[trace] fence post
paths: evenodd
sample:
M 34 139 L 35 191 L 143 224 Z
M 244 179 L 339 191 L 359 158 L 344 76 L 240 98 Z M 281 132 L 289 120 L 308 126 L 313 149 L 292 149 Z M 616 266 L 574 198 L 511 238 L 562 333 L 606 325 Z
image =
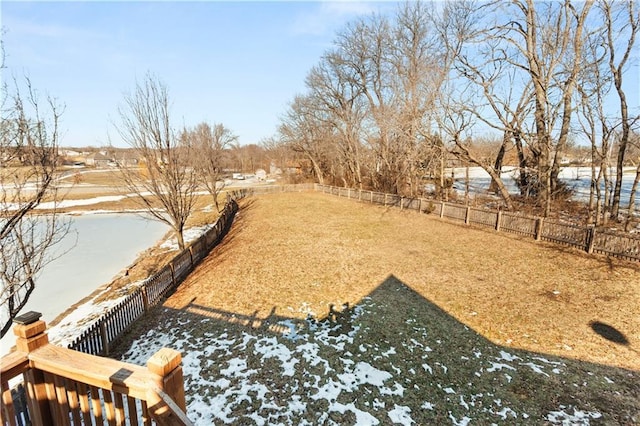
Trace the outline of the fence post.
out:
M 347 198 L 350 199 L 351 199 L 351 188 L 348 188 L 347 194 Z
M 471 207 L 469 206 L 466 207 L 465 216 L 465 224 L 467 224 L 467 226 L 470 222 L 470 217 Z
M 141 290 L 143 302 L 143 306 L 144 312 L 147 312 L 149 309 L 149 302 L 147 288 L 146 284 L 143 286 L 142 286 Z
M 147 369 L 152 373 L 158 376 L 156 384 L 159 389 L 168 395 L 184 413 L 186 409 L 183 374 L 181 364 L 181 355 L 178 351 L 165 347 L 156 352 L 146 363 Z M 171 416 L 170 409 L 163 404 L 158 400 L 157 405 L 148 407 L 153 411 L 155 415 L 160 417 Z
M 419 201 L 418 206 L 418 213 L 422 213 L 422 198 L 419 198 L 418 201 Z
M 175 287 L 177 284 L 175 276 L 175 269 L 173 261 L 169 263 L 171 274 L 172 287 Z
M 194 266 L 193 246 L 193 245 L 192 245 L 188 247 L 188 250 L 190 258 L 190 266 L 192 270 Z
M 370 204 L 373 204 L 373 191 L 369 191 L 370 193 Z
M 46 383 L 43 372 L 38 370 L 30 369 L 25 373 L 26 386 L 28 394 L 28 402 L 31 416 L 31 420 L 34 424 L 49 425 L 54 425 L 54 416 L 49 404 L 49 400 L 46 389 Z M 48 344 L 48 337 L 45 332 L 46 328 L 46 323 L 38 318 L 42 317 L 39 312 L 30 311 L 13 319 L 16 324 L 12 330 L 17 337 L 16 342 L 17 351 L 28 353 Z
M 400 203 L 400 210 L 403 210 L 404 198 L 405 197 L 401 196 Z
M 587 253 L 592 254 L 594 249 L 595 239 L 596 229 L 594 225 L 590 225 L 587 229 L 587 242 L 586 249 Z
M 443 218 L 444 217 L 444 213 L 445 207 L 446 205 L 444 201 L 441 201 L 440 218 Z
M 362 199 L 362 191 L 360 188 L 358 191 L 358 201 L 360 201 L 361 203 Z
M 536 219 L 535 234 L 535 240 L 538 241 L 541 239 L 543 224 L 544 219 L 541 217 L 540 217 Z
M 387 202 L 387 193 L 385 193 L 384 196 L 384 204 L 383 204 L 386 208 Z
M 103 352 L 105 356 L 109 356 L 109 344 L 107 332 L 106 322 L 106 318 L 103 318 L 99 325 L 100 327 L 100 333 L 101 339 L 103 346 Z
M 495 230 L 498 232 L 500 231 L 501 225 L 502 214 L 502 210 L 498 210 L 497 213 L 495 226 Z

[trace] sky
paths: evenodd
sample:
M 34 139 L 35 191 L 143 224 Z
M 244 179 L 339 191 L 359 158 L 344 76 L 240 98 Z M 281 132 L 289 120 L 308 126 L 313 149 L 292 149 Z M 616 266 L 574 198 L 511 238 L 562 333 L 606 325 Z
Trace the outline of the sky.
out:
M 125 95 L 133 91 L 136 84 L 150 74 L 167 85 L 172 103 L 171 116 L 175 127 L 192 126 L 202 122 L 221 123 L 238 135 L 240 144 L 258 143 L 276 133 L 280 118 L 295 95 L 305 92 L 304 80 L 308 72 L 331 46 L 339 30 L 359 16 L 377 12 L 386 14 L 395 12 L 398 3 L 387 1 L 190 1 L 73 1 L 69 2 L 0 0 L 0 19 L 5 55 L 2 79 L 29 77 L 42 98 L 52 96 L 65 107 L 61 125 L 62 147 L 125 146 L 115 126 L 120 120 L 117 107 L 124 105 Z M 636 52 L 624 81 L 632 114 L 640 113 L 638 59 Z M 610 107 L 617 109 L 617 103 L 612 95 Z
M 125 95 L 150 73 L 167 85 L 171 102 L 171 116 L 175 126 L 192 126 L 204 121 L 223 124 L 239 136 L 240 144 L 256 143 L 275 134 L 279 120 L 293 96 L 304 91 L 304 77 L 330 46 L 338 30 L 359 15 L 395 8 L 395 3 L 375 2 L 246 2 L 201 1 L 197 2 L 106 1 L 102 2 L 17 2 L 2 0 L 0 4 L 0 20 L 4 32 L 5 66 L 2 75 L 3 80 L 28 76 L 42 99 L 52 95 L 63 106 L 61 147 L 126 146 L 120 139 L 114 126 L 119 120 L 118 107 L 124 104 Z

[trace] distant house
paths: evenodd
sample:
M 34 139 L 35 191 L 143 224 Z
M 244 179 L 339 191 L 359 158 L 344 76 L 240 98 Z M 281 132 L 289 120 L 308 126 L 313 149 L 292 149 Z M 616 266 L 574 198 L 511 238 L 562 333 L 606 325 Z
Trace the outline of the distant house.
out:
M 266 180 L 267 174 L 265 170 L 263 169 L 259 169 L 255 171 L 255 176 L 259 181 L 263 181 Z
M 82 153 L 78 151 L 70 149 L 64 149 L 64 148 L 59 150 L 59 155 L 63 157 L 78 157 L 82 155 Z
M 96 167 L 97 168 L 104 168 L 109 167 L 113 160 L 113 159 L 102 152 L 95 152 L 97 153 L 92 153 L 86 156 L 85 161 L 87 165 Z
M 141 161 L 140 155 L 136 152 L 128 151 L 122 151 L 114 153 L 114 158 L 113 160 L 114 164 L 125 167 L 137 166 Z

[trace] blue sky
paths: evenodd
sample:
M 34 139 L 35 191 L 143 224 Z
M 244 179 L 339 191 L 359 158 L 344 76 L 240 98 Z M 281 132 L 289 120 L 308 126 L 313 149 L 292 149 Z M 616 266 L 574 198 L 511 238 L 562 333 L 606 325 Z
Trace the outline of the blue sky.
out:
M 395 12 L 397 3 L 381 1 L 297 1 L 204 1 L 186 2 L 153 1 L 53 2 L 49 1 L 21 2 L 0 0 L 0 22 L 6 33 L 2 36 L 6 55 L 2 79 L 28 75 L 41 94 L 56 97 L 66 108 L 62 120 L 62 146 L 104 146 L 111 142 L 117 146 L 124 146 L 112 124 L 118 121 L 118 105 L 123 103 L 124 95 L 135 87 L 136 79 L 143 79 L 149 71 L 168 86 L 172 103 L 172 118 L 176 126 L 191 126 L 204 121 L 223 123 L 238 135 L 241 144 L 257 143 L 275 133 L 280 117 L 295 94 L 303 92 L 305 75 L 330 46 L 337 32 L 348 22 L 363 14 Z M 640 113 L 638 59 L 636 50 L 624 81 L 632 114 Z
M 373 2 L 115 2 L 23 2 L 1 1 L 0 5 L 6 55 L 3 79 L 28 75 L 41 95 L 51 95 L 66 107 L 62 121 L 62 146 L 103 146 L 111 142 L 117 146 L 123 146 L 112 123 L 118 121 L 117 107 L 123 102 L 124 94 L 134 88 L 136 80 L 151 72 L 167 84 L 172 102 L 172 117 L 176 125 L 194 125 L 203 121 L 223 123 L 238 135 L 241 144 L 257 143 L 275 132 L 279 118 L 294 95 L 303 91 L 305 75 L 330 45 L 337 31 L 358 15 L 395 8 L 395 3 Z

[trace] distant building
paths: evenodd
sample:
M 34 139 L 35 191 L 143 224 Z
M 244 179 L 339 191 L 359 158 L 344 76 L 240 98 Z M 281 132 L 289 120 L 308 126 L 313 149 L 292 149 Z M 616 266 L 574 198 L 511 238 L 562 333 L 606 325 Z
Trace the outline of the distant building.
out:
M 265 170 L 263 169 L 259 169 L 255 171 L 255 176 L 259 181 L 263 181 L 266 180 L 267 174 Z
M 113 158 L 110 157 L 101 152 L 95 152 L 97 153 L 92 153 L 86 156 L 85 161 L 87 165 L 96 167 L 97 168 L 102 168 L 109 167 L 110 163 L 113 163 Z

